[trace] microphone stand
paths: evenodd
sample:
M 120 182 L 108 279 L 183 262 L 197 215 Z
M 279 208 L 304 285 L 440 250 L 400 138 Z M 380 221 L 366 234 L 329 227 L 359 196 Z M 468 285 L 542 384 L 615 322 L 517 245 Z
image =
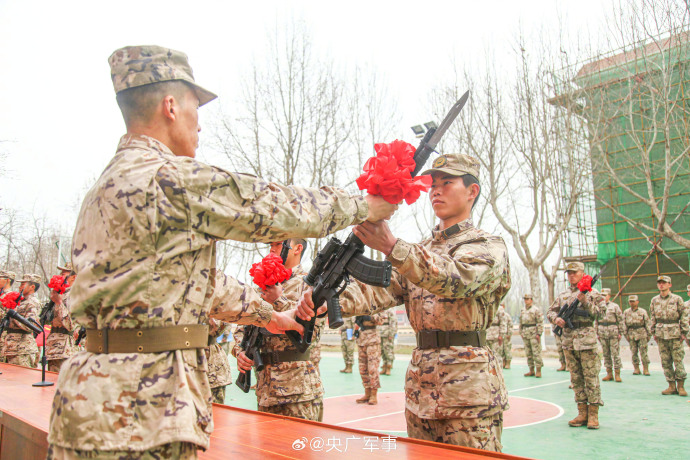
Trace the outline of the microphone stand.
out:
M 47 362 L 46 355 L 46 351 L 47 337 L 45 331 L 45 321 L 46 317 L 50 310 L 52 310 L 55 304 L 51 301 L 46 307 L 46 311 L 41 314 L 40 317 L 41 321 L 40 325 L 43 335 L 43 346 L 41 362 L 42 369 L 42 373 L 41 382 L 34 383 L 32 386 L 37 387 L 43 387 L 55 385 L 53 384 L 55 383 L 46 381 L 45 377 Z

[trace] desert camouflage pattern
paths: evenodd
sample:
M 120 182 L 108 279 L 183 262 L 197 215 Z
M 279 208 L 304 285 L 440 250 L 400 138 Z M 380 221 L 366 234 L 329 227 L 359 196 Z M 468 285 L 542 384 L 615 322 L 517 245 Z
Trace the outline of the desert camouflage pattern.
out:
M 685 356 L 685 352 L 682 339 L 657 339 L 663 372 L 666 380 L 670 382 L 677 380 L 685 380 L 687 376 L 683 361 Z
M 206 351 L 206 355 L 208 363 L 208 377 L 210 388 L 213 390 L 219 387 L 224 387 L 232 383 L 231 369 L 226 352 L 221 347 L 219 343 L 217 343 L 216 339 L 230 329 L 230 324 L 211 318 L 209 321 L 209 347 Z M 223 403 L 223 399 L 219 402 L 214 400 L 214 402 Z
M 561 343 L 564 350 L 574 350 L 578 351 L 597 348 L 597 335 L 593 323 L 594 319 L 603 311 L 604 305 L 604 298 L 598 290 L 592 289 L 586 296 L 587 301 L 585 305 L 580 305 L 580 309 L 586 310 L 590 315 L 586 317 L 575 316 L 572 321 L 579 322 L 585 322 L 592 323 L 592 326 L 588 326 L 580 327 L 574 330 L 564 327 L 561 339 Z M 559 294 L 547 312 L 547 318 L 554 325 L 560 309 L 565 303 L 570 303 L 576 299 L 580 290 L 575 286 L 571 286 Z
M 412 438 L 455 445 L 464 446 L 485 450 L 501 452 L 502 448 L 501 440 L 503 421 L 503 414 L 499 413 L 483 418 L 457 418 L 436 420 L 419 418 L 407 409 L 405 413 L 408 437 Z
M 524 343 L 526 357 L 529 368 L 538 367 L 543 367 L 542 350 L 541 342 L 540 338 L 543 333 L 543 326 L 544 316 L 540 309 L 534 304 L 529 308 L 523 307 L 520 313 L 519 322 L 519 331 Z M 534 326 L 529 325 L 534 324 Z
M 554 334 L 553 336 L 555 340 L 556 344 L 556 349 L 558 353 L 558 358 L 561 365 L 562 366 L 566 366 L 565 354 L 563 349 L 561 337 L 557 335 Z
M 311 360 L 303 361 L 284 362 L 273 365 L 266 365 L 262 371 L 256 373 L 256 395 L 259 408 L 265 407 L 298 403 L 313 401 L 323 396 L 323 388 L 319 374 Z M 292 269 L 292 275 L 290 279 L 283 282 L 283 302 L 274 304 L 275 311 L 283 311 L 292 308 L 299 299 L 302 293 L 308 286 L 303 283 L 303 278 L 308 273 L 299 265 Z M 275 351 L 296 350 L 286 335 L 271 335 L 264 338 L 264 342 L 261 352 L 266 353 Z M 324 324 L 324 320 L 317 320 L 311 345 L 307 351 L 311 352 L 314 346 L 319 343 L 321 331 Z M 233 335 L 236 344 L 235 355 L 240 351 L 239 345 L 244 337 L 244 327 L 238 327 Z
M 399 239 L 388 258 L 395 267 L 389 288 L 378 288 L 358 283 L 351 283 L 341 296 L 341 304 L 345 316 L 372 314 L 404 303 L 412 328 L 416 331 L 427 330 L 466 331 L 487 329 L 510 286 L 510 274 L 506 246 L 502 239 L 474 227 L 470 218 L 444 231 L 434 230 L 431 237 L 418 244 L 411 244 Z M 431 349 L 415 349 L 407 370 L 405 388 L 407 409 L 418 417 L 426 419 L 470 418 L 492 417 L 508 408 L 507 394 L 499 361 L 488 347 L 450 347 Z
M 147 328 L 187 324 L 207 324 L 209 316 L 231 323 L 267 325 L 273 310 L 252 288 L 215 270 L 215 241 L 225 239 L 266 243 L 293 237 L 318 237 L 362 221 L 368 212 L 365 200 L 332 188 L 312 189 L 276 185 L 245 175 L 230 173 L 187 157 L 176 157 L 164 144 L 148 136 L 128 134 L 122 137 L 116 153 L 83 202 L 73 239 L 72 261 L 78 274 L 70 293 L 72 320 L 89 328 Z M 63 366 L 57 384 L 50 423 L 48 443 L 73 449 L 142 450 L 182 440 L 207 448 L 213 427 L 211 412 L 211 393 L 207 375 L 208 366 L 204 348 L 156 353 L 95 354 L 86 352 L 74 354 Z
M 624 333 L 625 328 L 621 308 L 617 303 L 605 301 L 602 313 L 597 321 L 597 331 L 600 343 L 602 347 L 605 368 L 609 370 L 611 369 L 620 370 L 622 366 L 620 355 L 620 338 Z M 616 323 L 608 326 L 604 326 L 600 324 L 601 322 Z
M 311 401 L 269 406 L 259 406 L 258 411 L 263 412 L 315 421 L 323 422 L 323 402 L 322 397 L 320 397 Z
M 134 451 L 130 450 L 116 451 L 92 450 L 68 449 L 53 445 L 49 445 L 47 457 L 47 460 L 72 460 L 89 459 L 112 460 L 193 460 L 198 458 L 196 445 L 188 442 L 176 442 L 158 446 L 155 448 L 144 451 Z
M 491 325 L 487 330 L 487 337 L 486 335 L 487 344 L 499 359 L 501 363 L 503 362 L 502 351 L 503 346 L 499 339 L 505 337 L 507 333 L 507 324 L 506 313 L 502 306 L 499 307 Z
M 348 318 L 343 318 L 344 324 L 340 329 L 341 339 L 341 349 L 343 356 L 344 361 L 346 365 L 352 365 L 354 362 L 355 340 L 353 335 L 354 331 L 354 318 L 350 317 Z M 348 340 L 347 331 L 348 329 L 352 330 L 351 335 L 352 338 Z
M 596 349 L 575 350 L 569 349 L 564 349 L 565 353 L 576 403 L 587 403 L 602 406 L 604 405 L 601 394 L 599 375 L 601 368 L 601 362 Z
M 225 400 L 226 386 L 217 386 L 219 387 L 211 388 L 212 402 L 218 404 L 225 404 Z
M 367 330 L 360 329 L 359 336 L 356 340 L 358 349 L 359 372 L 362 379 L 363 388 L 380 389 L 379 368 L 381 361 L 381 342 L 378 334 L 377 327 Z M 380 326 L 387 320 L 388 314 L 385 310 L 374 315 L 368 320 L 364 320 L 362 324 L 365 326 Z
M 70 316 L 69 304 L 70 288 L 64 292 L 62 304 L 54 306 L 53 311 L 54 315 L 51 324 L 51 331 L 46 340 L 46 359 L 50 362 L 54 360 L 63 360 L 73 355 L 76 351 L 74 344 L 74 337 L 72 333 L 74 326 Z M 63 328 L 71 332 L 67 334 L 55 331 L 56 328 Z M 56 364 L 52 367 L 59 369 L 59 365 Z
M 56 359 L 47 361 L 47 367 L 46 367 L 48 371 L 59 373 L 62 365 L 66 360 L 66 358 L 64 359 Z
M 33 354 L 21 354 L 17 355 L 7 356 L 7 363 L 31 368 L 36 368 L 38 360 L 38 352 Z
M 11 333 L 8 331 L 4 344 L 4 352 L 8 363 L 13 364 L 17 364 L 17 360 L 12 358 L 27 355 L 31 355 L 33 365 L 28 367 L 35 367 L 36 357 L 38 353 L 38 348 L 35 339 L 31 330 L 12 318 L 7 328 L 12 329 L 27 331 L 26 333 Z M 24 317 L 38 322 L 40 311 L 42 304 L 35 293 L 26 297 L 15 309 L 16 313 Z
M 665 297 L 659 295 L 655 296 L 651 302 L 649 311 L 652 335 L 660 339 L 680 339 L 682 335 L 686 337 L 690 331 L 689 314 L 681 297 L 675 294 L 671 293 Z M 669 321 L 673 321 L 673 323 L 662 323 L 658 320 Z
M 377 329 L 381 342 L 381 351 L 382 365 L 392 366 L 395 358 L 395 336 L 398 330 L 398 325 L 397 316 L 394 309 L 385 310 L 386 316 L 382 325 L 378 326 Z
M 502 310 L 503 314 L 506 324 L 505 335 L 503 335 L 503 343 L 501 347 L 499 347 L 499 352 L 500 358 L 504 361 L 512 361 L 512 346 L 513 326 L 513 322 L 511 316 L 505 310 L 501 305 L 499 308 L 499 315 Z

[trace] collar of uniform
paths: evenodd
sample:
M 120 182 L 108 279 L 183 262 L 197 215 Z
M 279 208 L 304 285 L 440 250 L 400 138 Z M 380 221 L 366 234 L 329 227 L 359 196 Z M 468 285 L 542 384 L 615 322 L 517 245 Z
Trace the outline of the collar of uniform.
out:
M 434 240 L 446 240 L 453 236 L 464 233 L 466 231 L 474 227 L 471 217 L 467 219 L 441 231 L 437 225 L 432 231 L 432 235 Z
M 149 136 L 140 134 L 134 134 L 128 133 L 121 137 L 118 146 L 118 151 L 128 148 L 135 148 L 154 149 L 164 154 L 168 154 L 174 156 L 174 153 L 164 144 L 158 140 Z
M 579 290 L 577 286 L 578 285 L 572 286 L 573 285 L 569 286 L 569 290 L 572 292 L 575 292 Z
M 292 268 L 292 271 L 291 278 L 293 278 L 297 276 L 301 276 L 305 274 L 306 274 L 300 263 L 296 266 Z

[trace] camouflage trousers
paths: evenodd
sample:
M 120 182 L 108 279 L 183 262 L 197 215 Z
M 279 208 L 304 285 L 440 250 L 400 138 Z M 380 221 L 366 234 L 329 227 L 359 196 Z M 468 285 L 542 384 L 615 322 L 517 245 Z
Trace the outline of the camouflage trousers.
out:
M 395 334 L 385 332 L 381 334 L 381 349 L 382 363 L 384 366 L 387 365 L 392 367 L 395 358 L 394 354 L 394 350 L 395 346 L 394 344 Z
M 9 356 L 7 358 L 7 363 L 26 367 L 35 368 L 37 362 L 35 354 L 19 354 L 21 355 Z
M 323 401 L 322 396 L 314 400 L 302 402 L 279 405 L 267 406 L 259 406 L 257 411 L 286 416 L 319 422 L 323 421 Z
M 499 349 L 499 355 L 503 361 L 512 361 L 512 346 L 511 337 L 506 337 L 503 341 L 503 345 Z
M 525 345 L 525 352 L 527 359 L 528 365 L 530 368 L 537 367 L 543 367 L 542 353 L 541 342 L 536 337 L 530 338 L 522 337 Z
M 560 336 L 554 334 L 554 336 L 556 344 L 556 349 L 558 353 L 561 366 L 566 366 L 566 362 L 565 355 L 562 345 Z
M 643 365 L 648 366 L 650 362 L 648 355 L 648 338 L 642 338 L 637 340 L 631 339 L 629 343 L 632 354 L 632 361 L 634 366 L 639 366 L 640 362 L 640 358 Z M 638 355 L 638 350 L 639 352 L 639 358 Z
M 63 358 L 65 359 L 61 359 L 49 360 L 47 362 L 47 370 L 53 372 L 59 373 L 60 369 L 62 365 L 66 360 L 68 358 Z
M 216 388 L 211 388 L 212 400 L 213 403 L 221 404 L 225 404 L 225 393 L 226 387 L 224 384 L 223 386 L 215 387 Z
M 381 350 L 380 343 L 374 343 L 374 344 L 363 346 L 359 346 L 358 354 L 359 366 L 359 370 L 364 388 L 376 389 L 380 388 L 379 371 L 379 367 L 381 359 Z
M 345 364 L 353 365 L 354 361 L 355 339 L 347 340 L 347 332 L 341 332 L 341 348 Z
M 89 459 L 116 460 L 150 460 L 173 459 L 188 460 L 197 459 L 197 445 L 186 442 L 176 442 L 174 443 L 166 444 L 144 451 L 115 451 L 93 450 L 78 450 L 65 448 L 50 444 L 48 448 L 46 460 L 66 460 Z
M 587 403 L 602 406 L 604 405 L 601 394 L 599 375 L 601 368 L 601 361 L 596 349 L 578 351 L 570 350 L 564 350 L 575 398 L 576 403 Z
M 679 337 L 678 339 L 658 339 L 659 351 L 661 359 L 661 362 L 665 377 L 668 382 L 672 382 L 676 380 L 685 380 L 687 376 L 683 361 L 685 354 L 682 341 Z
M 320 372 L 319 368 L 319 364 L 321 359 L 321 344 L 319 343 L 317 344 L 311 348 L 310 353 L 310 359 L 317 371 L 318 372 Z
M 486 345 L 491 349 L 498 360 L 499 366 L 503 367 L 502 366 L 503 359 L 502 359 L 500 351 L 502 349 L 502 345 L 501 344 L 500 345 L 498 340 L 487 340 Z
M 604 365 L 607 370 L 613 369 L 620 370 L 622 366 L 620 355 L 620 340 L 616 337 L 609 338 L 599 338 L 601 344 L 604 358 Z
M 423 419 L 418 417 L 410 411 L 406 409 L 405 413 L 408 436 L 411 438 L 499 452 L 502 450 L 501 438 L 503 423 L 503 414 L 499 413 L 495 415 L 482 418 L 463 418 L 438 420 L 434 419 Z

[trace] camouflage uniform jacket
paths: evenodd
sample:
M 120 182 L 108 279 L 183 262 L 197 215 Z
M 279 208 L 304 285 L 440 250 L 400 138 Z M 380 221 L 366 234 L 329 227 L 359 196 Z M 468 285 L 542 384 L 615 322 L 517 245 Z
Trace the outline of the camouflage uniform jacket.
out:
M 256 374 L 257 382 L 256 393 L 259 406 L 272 406 L 311 401 L 323 396 L 323 388 L 320 377 L 311 361 L 294 361 L 280 363 L 276 365 L 265 365 L 264 370 Z M 303 282 L 303 278 L 308 273 L 299 265 L 293 268 L 291 278 L 283 283 L 283 302 L 275 307 L 276 312 L 290 309 L 300 298 L 303 290 L 307 287 Z M 277 351 L 296 350 L 286 335 L 271 335 L 264 338 L 262 353 Z M 319 343 L 321 329 L 324 324 L 324 319 L 317 319 L 309 352 Z M 234 337 L 236 345 L 234 355 L 239 352 L 239 346 L 244 335 L 244 328 L 238 327 L 234 333 Z
M 69 295 L 70 289 L 69 287 L 63 295 L 63 302 L 59 305 L 56 304 L 53 309 L 53 320 L 51 323 L 51 331 L 46 340 L 46 358 L 49 360 L 62 359 L 72 356 L 75 352 L 73 332 L 74 326 L 71 319 L 69 309 Z M 55 328 L 65 328 L 69 333 L 56 332 Z
M 523 307 L 520 313 L 519 322 L 519 329 L 521 337 L 528 339 L 536 338 L 537 335 L 541 336 L 543 333 L 544 324 L 543 326 L 544 318 L 542 311 L 534 304 L 528 309 Z M 535 325 L 533 326 L 526 326 L 528 325 Z
M 389 288 L 379 288 L 352 282 L 340 297 L 344 315 L 366 315 L 404 303 L 413 330 L 478 331 L 487 329 L 510 285 L 510 273 L 506 246 L 502 239 L 474 227 L 470 218 L 443 231 L 434 230 L 431 237 L 416 245 L 398 240 L 388 258 L 395 268 Z M 455 347 L 414 350 L 406 375 L 406 408 L 419 417 L 427 419 L 472 418 L 485 417 L 502 412 L 508 407 L 507 393 L 498 361 L 488 347 Z
M 505 331 L 506 332 L 502 333 L 504 337 L 508 337 L 508 338 L 512 337 L 513 331 L 513 322 L 511 317 L 509 313 L 501 306 L 500 308 L 499 306 L 499 312 L 502 312 L 505 320 L 506 326 Z
M 599 338 L 609 339 L 610 338 L 616 338 L 620 335 L 624 335 L 625 325 L 624 327 L 623 315 L 620 306 L 616 303 L 608 301 L 604 303 L 601 313 L 597 321 L 597 331 Z M 615 323 L 608 326 L 602 326 L 600 322 Z
M 38 351 L 36 341 L 31 330 L 12 318 L 9 323 L 8 329 L 20 329 L 29 332 L 25 334 L 21 333 L 8 333 L 5 339 L 4 350 L 5 356 L 13 356 L 27 354 L 35 355 Z M 41 306 L 41 304 L 35 292 L 23 299 L 20 304 L 15 308 L 15 312 L 27 319 L 32 319 L 38 322 Z
M 577 322 L 591 323 L 591 326 L 587 326 L 579 327 L 573 330 L 567 327 L 563 328 L 563 333 L 561 337 L 561 342 L 563 349 L 579 351 L 593 349 L 597 349 L 597 338 L 596 331 L 593 324 L 593 320 L 597 317 L 604 308 L 604 297 L 595 289 L 593 289 L 586 294 L 587 303 L 583 307 L 582 303 L 579 308 L 585 310 L 590 314 L 586 317 L 574 316 L 572 321 Z M 559 294 L 550 308 L 547 313 L 547 318 L 554 325 L 560 309 L 564 304 L 573 302 L 577 297 L 580 291 L 576 286 L 572 286 Z
M 506 336 L 507 330 L 507 322 L 505 312 L 503 308 L 499 306 L 491 325 L 487 330 L 487 334 L 486 339 L 489 341 L 498 341 L 500 337 Z
M 397 332 L 398 327 L 397 316 L 394 309 L 388 309 L 384 311 L 386 316 L 383 319 L 383 323 L 377 327 L 380 336 L 393 337 Z
M 646 310 L 638 307 L 635 311 L 632 307 L 627 309 L 623 313 L 623 321 L 624 329 L 623 334 L 627 336 L 630 340 L 649 339 L 651 336 L 651 325 L 649 316 Z M 642 327 L 636 327 L 632 328 L 629 326 L 644 326 Z
M 209 347 L 206 351 L 206 355 L 208 363 L 208 376 L 210 388 L 215 388 L 228 385 L 232 383 L 231 370 L 227 355 L 216 339 L 230 329 L 230 324 L 211 318 L 209 321 Z
M 650 307 L 651 331 L 654 336 L 664 340 L 673 339 L 680 339 L 682 334 L 687 337 L 690 328 L 689 323 L 688 312 L 681 297 L 675 294 L 671 293 L 666 297 L 658 295 L 652 299 Z M 669 321 L 674 321 L 671 323 L 663 323 L 658 320 Z
M 353 197 L 334 188 L 311 189 L 276 185 L 247 175 L 230 173 L 187 157 L 176 157 L 164 144 L 148 136 L 128 134 L 121 138 L 117 152 L 84 200 L 73 237 L 72 260 L 78 274 L 71 291 L 71 319 L 88 328 L 146 328 L 190 324 L 207 324 L 209 315 L 226 322 L 266 325 L 274 310 L 251 288 L 215 270 L 215 241 L 225 239 L 266 243 L 293 237 L 320 237 L 363 220 L 369 211 L 364 197 Z M 207 374 L 207 362 L 204 348 L 156 353 L 133 353 L 111 354 L 76 353 L 62 367 L 53 404 L 48 442 L 71 449 L 144 450 L 167 443 L 185 441 L 207 448 L 213 427 L 211 397 Z
M 372 345 L 380 344 L 380 337 L 376 327 L 374 329 L 360 330 L 359 336 L 356 341 L 358 347 L 364 347 Z M 363 321 L 363 325 L 368 327 L 372 326 L 382 326 L 388 317 L 388 311 L 382 311 L 371 316 L 371 318 Z

